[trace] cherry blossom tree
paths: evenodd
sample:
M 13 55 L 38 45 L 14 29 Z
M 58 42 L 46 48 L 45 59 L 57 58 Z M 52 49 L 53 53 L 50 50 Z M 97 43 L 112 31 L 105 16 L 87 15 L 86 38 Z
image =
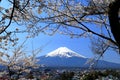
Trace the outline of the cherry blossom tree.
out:
M 26 51 L 25 45 L 24 47 L 25 42 L 23 42 L 23 44 L 17 46 L 17 45 L 14 47 L 15 48 L 11 50 L 11 49 L 7 51 L 6 53 L 6 51 L 2 52 L 0 52 L 0 65 L 1 65 L 5 68 L 5 72 L 6 70 L 8 71 L 4 74 L 3 74 L 4 76 L 7 72 L 8 73 L 9 79 L 13 79 L 12 78 L 13 75 L 17 75 L 17 79 L 19 79 L 19 77 L 24 71 L 26 74 L 31 72 L 32 68 L 33 69 L 39 68 L 39 65 L 37 63 L 37 58 L 36 60 L 37 53 L 38 55 L 41 50 L 41 49 L 42 48 L 33 50 L 29 56 L 28 53 L 29 52 L 30 54 L 30 52 L 31 51 Z M 10 52 L 8 53 L 7 53 L 8 51 Z
M 120 0 L 6 0 L 10 6 L 6 8 L 4 7 L 6 6 L 0 6 L 0 15 L 2 16 L 0 19 L 0 41 L 3 41 L 3 39 L 6 39 L 12 42 L 15 42 L 16 38 L 10 37 L 14 34 L 16 34 L 22 32 L 27 32 L 29 36 L 30 37 L 34 37 L 40 33 L 40 32 L 45 34 L 52 35 L 56 33 L 57 32 L 61 34 L 68 35 L 74 38 L 77 37 L 77 38 L 84 37 L 88 37 L 98 39 L 102 39 L 99 41 L 104 41 L 101 43 L 104 43 L 107 47 L 107 49 L 106 50 L 106 46 L 105 49 L 100 48 L 105 51 L 101 51 L 104 52 L 107 50 L 110 49 L 114 49 L 115 51 L 119 50 L 120 43 L 120 39 L 119 35 L 120 31 L 119 26 L 120 26 L 119 19 L 119 14 Z M 12 26 L 14 30 L 12 32 L 9 28 L 11 27 L 11 24 L 17 24 L 18 26 L 16 29 L 15 26 Z M 22 30 L 18 27 L 20 26 L 23 26 Z M 0 3 L 1 3 L 5 0 L 1 0 L 1 1 Z M 93 48 L 96 49 L 96 47 Z

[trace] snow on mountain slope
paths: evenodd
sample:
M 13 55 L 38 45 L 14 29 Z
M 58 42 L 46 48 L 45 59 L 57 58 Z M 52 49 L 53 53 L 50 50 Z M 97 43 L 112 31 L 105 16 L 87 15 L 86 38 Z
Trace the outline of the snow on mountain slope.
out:
M 86 58 L 86 57 L 79 54 L 65 47 L 61 47 L 47 54 L 46 57 L 67 57 L 65 58 L 72 57 L 79 57 Z

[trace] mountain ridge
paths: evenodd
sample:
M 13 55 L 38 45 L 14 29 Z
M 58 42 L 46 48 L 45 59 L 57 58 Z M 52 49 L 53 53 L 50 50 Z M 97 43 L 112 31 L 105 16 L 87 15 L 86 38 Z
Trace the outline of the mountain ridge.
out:
M 47 67 L 76 67 L 85 68 L 89 68 L 91 64 L 86 64 L 86 63 L 89 59 L 90 58 L 86 58 L 86 57 L 79 54 L 65 47 L 61 47 L 51 52 L 46 55 L 38 57 L 37 59 L 39 59 L 38 64 L 39 64 L 43 65 Z M 95 67 L 98 68 L 105 68 L 110 69 L 108 68 L 117 69 L 117 68 L 120 69 L 120 64 L 115 63 L 111 62 L 109 62 L 102 60 L 98 60 L 98 62 Z

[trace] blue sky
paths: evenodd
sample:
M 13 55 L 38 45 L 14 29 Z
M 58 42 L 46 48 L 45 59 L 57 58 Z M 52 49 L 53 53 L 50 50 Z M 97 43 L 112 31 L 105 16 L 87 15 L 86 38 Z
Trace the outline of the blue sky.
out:
M 41 33 L 39 35 L 32 39 L 30 39 L 25 43 L 28 50 L 32 50 L 33 46 L 35 50 L 35 48 L 43 47 L 42 48 L 42 50 L 38 56 L 44 55 L 60 47 L 66 47 L 84 56 L 91 58 L 93 58 L 95 55 L 91 52 L 90 47 L 90 40 L 87 38 L 70 38 L 69 36 L 61 35 L 57 33 L 55 35 L 51 36 L 45 35 Z M 113 51 L 109 51 L 105 53 L 102 59 L 105 60 L 112 62 L 120 63 L 120 55 L 116 53 Z M 18 35 L 20 39 L 20 40 L 18 41 L 23 42 L 25 38 L 25 35 L 23 34 L 18 34 Z M 12 25 L 17 26 L 17 25 L 12 24 Z M 2 4 L 0 4 L 0 5 L 4 5 Z M 1 0 L 3 1 L 5 0 Z M 5 5 L 5 2 L 4 3 Z

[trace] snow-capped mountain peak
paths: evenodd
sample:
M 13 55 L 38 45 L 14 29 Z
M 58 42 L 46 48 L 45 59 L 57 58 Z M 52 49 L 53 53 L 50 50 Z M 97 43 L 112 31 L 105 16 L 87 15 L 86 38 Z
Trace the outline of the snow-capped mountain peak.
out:
M 79 54 L 65 47 L 61 47 L 47 54 L 46 57 L 79 57 L 86 58 L 86 57 Z

